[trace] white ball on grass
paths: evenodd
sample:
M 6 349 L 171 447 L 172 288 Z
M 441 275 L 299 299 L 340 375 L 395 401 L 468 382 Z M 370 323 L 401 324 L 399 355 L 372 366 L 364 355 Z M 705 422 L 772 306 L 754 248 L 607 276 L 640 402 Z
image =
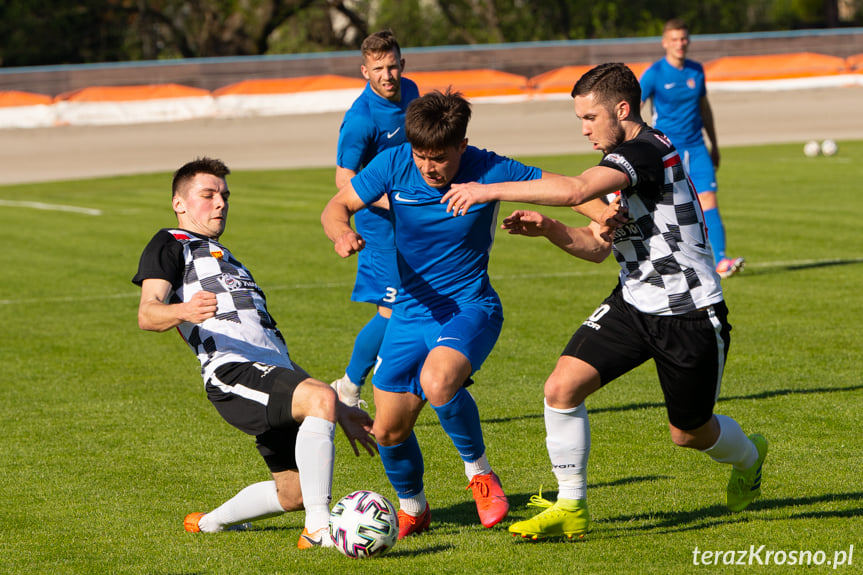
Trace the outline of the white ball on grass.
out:
M 838 146 L 836 142 L 831 139 L 825 139 L 821 144 L 820 149 L 821 153 L 825 156 L 831 156 L 835 155 L 838 151 Z
M 807 157 L 815 157 L 819 155 L 821 148 L 818 142 L 814 140 L 810 140 L 805 144 L 803 149 L 804 153 Z
M 329 531 L 335 547 L 346 556 L 353 558 L 373 557 L 384 553 L 395 545 L 399 532 L 398 516 L 394 505 L 384 496 L 368 490 L 358 490 L 340 499 L 333 507 L 330 514 Z

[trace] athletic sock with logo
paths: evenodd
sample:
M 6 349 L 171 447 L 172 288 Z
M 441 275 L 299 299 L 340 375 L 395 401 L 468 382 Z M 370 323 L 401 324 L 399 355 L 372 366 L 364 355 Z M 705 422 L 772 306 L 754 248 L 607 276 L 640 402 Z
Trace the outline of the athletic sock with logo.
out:
M 559 486 L 558 499 L 586 500 L 586 470 L 591 441 L 588 413 L 584 403 L 574 408 L 563 409 L 551 408 L 546 401 L 544 409 L 544 414 L 546 429 L 546 445 Z

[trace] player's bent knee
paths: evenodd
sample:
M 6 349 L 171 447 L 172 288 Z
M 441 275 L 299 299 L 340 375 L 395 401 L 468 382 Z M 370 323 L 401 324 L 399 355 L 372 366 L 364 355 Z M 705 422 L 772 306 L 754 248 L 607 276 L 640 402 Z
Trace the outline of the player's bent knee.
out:
M 373 433 L 378 444 L 382 446 L 392 446 L 400 444 L 407 440 L 411 433 L 412 428 L 396 425 L 387 425 L 383 423 L 379 423 L 380 420 L 376 419 L 373 428 Z
M 337 397 L 335 390 L 327 384 L 310 378 L 300 383 L 295 390 L 292 402 L 292 412 L 294 419 L 300 421 L 306 417 L 315 417 L 335 422 Z

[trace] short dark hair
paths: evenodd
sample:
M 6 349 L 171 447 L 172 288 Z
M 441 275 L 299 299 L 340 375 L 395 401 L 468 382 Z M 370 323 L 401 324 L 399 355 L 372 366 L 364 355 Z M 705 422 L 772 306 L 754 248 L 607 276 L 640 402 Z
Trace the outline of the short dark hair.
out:
M 407 140 L 415 149 L 427 151 L 439 151 L 452 146 L 458 147 L 466 136 L 467 126 L 471 117 L 471 106 L 461 93 L 448 90 L 444 93 L 434 90 L 412 101 L 408 107 L 405 116 L 405 131 Z
M 187 163 L 178 169 L 174 174 L 172 184 L 172 196 L 177 195 L 186 183 L 197 175 L 202 173 L 212 175 L 223 179 L 230 173 L 230 169 L 220 160 L 207 157 L 201 157 Z
M 638 114 L 640 110 L 641 94 L 641 88 L 638 80 L 630 68 L 622 63 L 607 63 L 596 66 L 583 75 L 575 84 L 571 93 L 571 97 L 584 96 L 594 93 L 597 103 L 607 107 L 611 107 L 622 101 L 627 101 L 633 114 Z
M 361 46 L 361 52 L 364 60 L 370 56 L 375 56 L 388 53 L 395 50 L 399 58 L 401 56 L 400 47 L 392 31 L 387 29 L 372 34 L 365 38 Z
M 683 30 L 688 32 L 688 25 L 683 19 L 679 18 L 674 18 L 667 21 L 664 25 L 663 30 L 663 34 L 671 30 Z

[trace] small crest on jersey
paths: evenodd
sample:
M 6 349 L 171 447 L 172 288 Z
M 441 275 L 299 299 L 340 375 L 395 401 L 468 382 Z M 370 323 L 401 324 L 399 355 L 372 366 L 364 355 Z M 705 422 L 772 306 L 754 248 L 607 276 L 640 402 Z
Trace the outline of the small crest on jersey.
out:
M 654 132 L 652 135 L 665 145 L 667 147 L 671 148 L 672 146 L 671 142 L 669 138 L 663 134 Z
M 689 78 L 686 83 L 687 83 L 688 88 L 693 89 L 695 89 L 696 85 L 695 79 L 693 78 Z
M 227 273 L 223 273 L 217 278 L 219 282 L 224 288 L 228 292 L 247 289 L 255 289 L 255 282 L 251 280 L 246 280 Z
M 211 256 L 212 256 L 217 259 L 221 260 L 223 258 L 224 254 L 222 250 L 211 250 Z

